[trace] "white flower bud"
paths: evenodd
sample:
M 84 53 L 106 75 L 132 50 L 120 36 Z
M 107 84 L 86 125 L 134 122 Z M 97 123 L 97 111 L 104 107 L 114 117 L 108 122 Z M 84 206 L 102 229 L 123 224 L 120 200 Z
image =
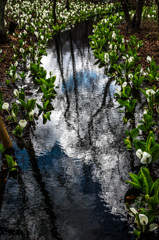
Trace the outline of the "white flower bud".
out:
M 143 154 L 142 150 L 140 149 L 139 148 L 136 152 L 136 156 L 140 159 L 142 158 Z
M 131 74 L 128 74 L 128 78 L 131 79 L 133 78 L 133 74 L 129 73 Z
M 146 94 L 149 96 L 155 95 L 157 93 L 153 90 L 151 89 L 147 89 L 149 90 L 146 90 Z
M 9 108 L 9 104 L 7 103 L 3 103 L 2 108 L 3 110 L 7 110 L 7 112 Z
M 116 39 L 116 33 L 114 32 L 112 32 L 112 38 L 115 39 Z
M 12 111 L 11 110 L 11 114 L 13 118 L 16 118 L 16 116 L 14 112 Z
M 105 53 L 104 57 L 105 63 L 108 63 L 109 61 L 109 54 L 107 53 Z
M 149 231 L 153 231 L 159 227 L 159 225 L 155 223 L 151 223 L 149 226 Z
M 145 152 L 143 152 L 143 155 L 141 159 L 141 163 L 144 164 L 148 164 L 152 161 L 152 157 L 149 153 Z
M 25 120 L 21 120 L 19 121 L 19 125 L 22 129 L 23 128 L 27 125 L 27 121 Z
M 122 88 L 125 88 L 127 86 L 127 82 L 125 82 L 122 84 Z
M 130 208 L 130 215 L 133 216 L 137 214 L 138 213 L 136 209 L 134 208 Z
M 152 58 L 149 56 L 147 56 L 147 61 L 148 63 L 152 61 Z
M 18 97 L 19 96 L 19 92 L 16 88 L 13 92 L 14 94 L 14 96 Z
M 31 110 L 28 115 L 31 117 L 35 116 L 34 115 L 34 110 Z
M 134 57 L 132 55 L 128 60 L 129 64 L 130 63 L 134 61 Z

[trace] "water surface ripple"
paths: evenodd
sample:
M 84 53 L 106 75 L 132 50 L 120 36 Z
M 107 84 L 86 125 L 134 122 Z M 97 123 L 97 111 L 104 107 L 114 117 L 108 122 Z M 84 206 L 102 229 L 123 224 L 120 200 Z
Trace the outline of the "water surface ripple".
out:
M 52 113 L 50 122 L 45 125 L 42 124 L 42 119 L 39 119 L 35 128 L 30 133 L 31 138 L 27 143 L 25 148 L 20 148 L 15 144 L 17 161 L 21 169 L 17 178 L 9 177 L 6 183 L 0 215 L 0 226 L 1 240 L 18 239 L 31 239 L 50 240 L 54 239 L 71 240 L 120 240 L 133 239 L 132 235 L 127 234 L 131 229 L 128 228 L 126 218 L 127 214 L 124 203 L 124 196 L 127 189 L 125 182 L 127 180 L 130 169 L 129 156 L 123 145 L 124 129 L 122 122 L 122 116 L 117 110 L 118 105 L 113 98 L 116 87 L 114 83 L 104 75 L 104 70 L 95 65 L 95 60 L 89 45 L 88 35 L 90 35 L 92 30 L 92 23 L 85 22 L 70 30 L 59 34 L 49 43 L 47 50 L 48 55 L 43 57 L 42 62 L 44 67 L 48 72 L 51 71 L 56 75 L 56 83 L 59 87 L 57 90 L 57 96 L 53 103 L 55 109 Z M 38 97 L 39 92 L 34 92 L 35 96 Z

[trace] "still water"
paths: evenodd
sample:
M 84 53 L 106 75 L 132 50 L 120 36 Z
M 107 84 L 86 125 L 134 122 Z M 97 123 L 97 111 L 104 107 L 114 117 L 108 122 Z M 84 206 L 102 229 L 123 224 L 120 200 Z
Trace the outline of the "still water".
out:
M 43 240 L 51 240 L 55 239 L 70 240 L 120 240 L 135 239 L 129 232 L 133 230 L 127 224 L 127 213 L 124 203 L 124 196 L 128 188 L 124 181 L 128 179 L 128 172 L 130 172 L 130 158 L 128 153 L 123 144 L 124 132 L 124 128 L 122 122 L 122 116 L 117 110 L 118 105 L 113 98 L 116 87 L 114 83 L 104 74 L 104 69 L 99 69 L 97 65 L 94 65 L 95 61 L 94 57 L 89 45 L 88 35 L 92 34 L 92 23 L 85 22 L 69 30 L 59 34 L 48 44 L 47 55 L 43 57 L 42 62 L 44 67 L 48 72 L 51 71 L 56 75 L 57 97 L 53 102 L 54 110 L 52 111 L 51 120 L 44 126 L 40 118 L 36 123 L 36 127 L 32 128 L 30 134 L 30 139 L 23 142 L 25 148 L 21 148 L 15 143 L 15 150 L 18 164 L 21 169 L 16 178 L 8 177 L 5 187 L 0 212 L 0 240 L 20 239 Z M 38 97 L 38 91 L 34 91 L 34 96 Z

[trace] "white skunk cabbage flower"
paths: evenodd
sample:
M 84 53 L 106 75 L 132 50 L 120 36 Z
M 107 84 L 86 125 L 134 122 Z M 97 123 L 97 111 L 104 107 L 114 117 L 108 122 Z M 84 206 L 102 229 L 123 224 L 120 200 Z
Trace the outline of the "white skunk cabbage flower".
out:
M 21 120 L 19 121 L 19 125 L 23 130 L 24 126 L 25 128 L 27 124 L 27 121 L 25 120 Z
M 137 214 L 138 213 L 136 209 L 134 208 L 130 208 L 130 215 L 133 216 Z
M 159 227 L 159 225 L 155 223 L 151 223 L 149 226 L 149 231 L 153 231 Z
M 139 214 L 140 223 L 142 226 L 146 226 L 148 223 L 148 217 L 147 216 L 143 214 Z
M 143 152 L 143 155 L 141 161 L 142 164 L 148 164 L 152 161 L 152 157 L 149 153 L 145 152 Z
M 139 149 L 136 151 L 136 155 L 140 160 L 142 157 L 142 155 L 143 153 L 141 149 Z
M 152 161 L 152 157 L 149 153 L 145 152 L 142 152 L 141 148 L 140 150 L 139 148 L 136 152 L 136 156 L 140 159 L 141 159 L 141 163 L 144 164 L 148 164 Z
M 2 108 L 3 110 L 7 110 L 7 112 L 9 108 L 9 104 L 5 102 L 4 104 L 3 102 Z
M 32 110 L 29 112 L 29 116 L 33 117 L 34 115 L 34 110 Z
M 129 75 L 128 73 L 128 78 L 131 79 L 133 78 L 133 74 L 131 72 Z
M 19 96 L 19 92 L 16 88 L 13 92 L 14 94 L 14 96 L 18 97 Z
M 152 58 L 150 56 L 146 56 L 148 57 L 146 58 L 148 63 L 152 61 Z
M 113 30 L 112 35 L 112 39 L 116 39 L 116 35 L 117 36 L 115 32 Z
M 146 94 L 150 97 L 153 95 L 157 94 L 156 93 L 154 90 L 150 89 L 148 89 L 147 91 L 146 89 Z
M 105 53 L 104 58 L 105 62 L 108 63 L 109 61 L 109 54 L 107 53 Z
M 122 86 L 124 89 L 127 85 L 127 82 L 123 82 Z

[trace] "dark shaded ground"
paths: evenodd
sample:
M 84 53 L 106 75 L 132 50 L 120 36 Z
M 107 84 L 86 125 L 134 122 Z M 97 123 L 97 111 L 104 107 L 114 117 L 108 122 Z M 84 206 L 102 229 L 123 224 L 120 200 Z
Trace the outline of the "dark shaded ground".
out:
M 150 56 L 154 58 L 157 64 L 159 64 L 159 34 L 157 24 L 157 22 L 153 21 L 145 20 L 141 23 L 140 30 L 140 31 L 136 33 L 131 34 L 133 33 L 127 31 L 125 24 L 121 24 L 119 27 L 120 30 L 122 35 L 124 35 L 126 39 L 129 39 L 130 35 L 137 35 L 135 36 L 139 39 L 137 40 L 142 40 L 144 45 L 141 49 L 139 53 L 139 56 L 142 57 L 141 61 L 142 67 L 145 67 L 147 65 L 146 58 L 148 56 Z

